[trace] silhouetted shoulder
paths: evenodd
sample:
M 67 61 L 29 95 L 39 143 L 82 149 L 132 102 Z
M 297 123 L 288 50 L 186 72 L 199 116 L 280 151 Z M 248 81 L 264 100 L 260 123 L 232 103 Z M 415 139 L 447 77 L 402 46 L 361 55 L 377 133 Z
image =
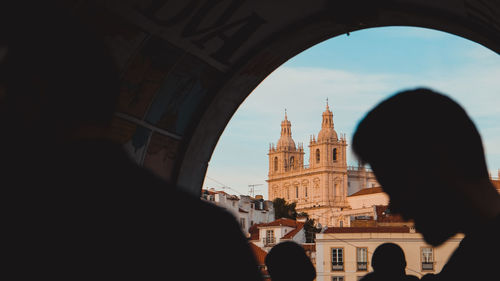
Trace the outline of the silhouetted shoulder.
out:
M 496 275 L 498 279 L 498 259 L 494 254 L 489 255 L 484 252 L 497 253 L 500 251 L 500 243 L 498 239 L 500 236 L 500 214 L 495 219 L 481 229 L 477 229 L 465 237 L 450 258 L 439 274 L 435 275 L 436 280 L 487 280 Z M 474 267 L 474 271 L 469 269 Z

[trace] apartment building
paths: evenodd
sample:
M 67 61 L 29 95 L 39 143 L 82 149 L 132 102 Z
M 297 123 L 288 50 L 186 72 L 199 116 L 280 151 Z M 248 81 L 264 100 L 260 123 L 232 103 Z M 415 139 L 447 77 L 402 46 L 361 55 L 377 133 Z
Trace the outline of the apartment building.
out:
M 462 234 L 456 235 L 439 247 L 433 247 L 425 243 L 421 234 L 416 232 L 413 227 L 403 226 L 378 226 L 374 227 L 332 227 L 327 229 L 322 233 L 316 235 L 316 261 L 317 281 L 356 281 L 372 270 L 371 257 L 376 248 L 383 243 L 390 242 L 397 244 L 403 249 L 407 262 L 406 273 L 420 277 L 428 273 L 439 273 L 446 262 L 463 238 Z
M 264 200 L 262 196 L 258 195 L 254 198 L 254 197 L 244 195 L 238 196 L 229 194 L 223 191 L 217 191 L 212 188 L 207 190 L 203 190 L 201 198 L 229 211 L 238 221 L 244 234 L 248 237 L 250 236 L 249 232 L 249 228 L 255 224 L 259 224 L 271 222 L 275 220 L 275 213 L 272 201 Z

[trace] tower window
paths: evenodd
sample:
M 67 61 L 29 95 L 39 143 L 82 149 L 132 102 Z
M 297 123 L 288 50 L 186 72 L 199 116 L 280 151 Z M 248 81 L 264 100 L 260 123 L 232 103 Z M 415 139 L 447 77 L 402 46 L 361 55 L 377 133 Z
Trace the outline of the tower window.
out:
M 319 163 L 320 161 L 320 150 L 318 149 L 316 149 L 316 163 Z
M 276 156 L 274 159 L 274 171 L 278 171 L 278 159 Z
M 334 162 L 335 161 L 337 160 L 337 148 L 333 148 L 332 158 Z
M 294 157 L 292 156 L 289 161 L 290 163 L 289 167 L 292 169 L 294 168 Z

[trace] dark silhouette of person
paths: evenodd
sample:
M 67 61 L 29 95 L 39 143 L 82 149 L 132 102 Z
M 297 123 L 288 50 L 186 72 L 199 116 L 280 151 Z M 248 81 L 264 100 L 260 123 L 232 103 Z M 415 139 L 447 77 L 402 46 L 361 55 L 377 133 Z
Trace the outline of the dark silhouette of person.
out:
M 119 75 L 113 60 L 98 31 L 66 6 L 76 5 L 74 1 L 57 3 L 53 1 L 22 2 L 17 6 L 2 7 L 0 19 L 0 128 L 2 132 L 0 143 L 3 212 L 2 223 L 4 274 L 19 280 L 38 279 L 67 280 L 151 280 L 180 278 L 190 280 L 262 280 L 254 256 L 235 218 L 224 210 L 188 194 L 136 164 L 118 144 L 107 138 L 119 93 Z
M 303 247 L 296 243 L 291 241 L 286 241 L 278 244 L 273 247 L 266 256 L 265 261 L 267 269 L 272 281 L 288 281 L 292 280 L 301 281 L 311 281 L 315 279 L 316 275 L 315 267 L 313 265 L 309 257 L 307 256 Z
M 439 274 L 426 276 L 439 280 L 475 280 L 498 279 L 497 267 L 500 262 L 498 255 L 492 254 L 500 251 L 500 197 L 489 179 L 481 138 L 474 124 L 462 107 L 449 97 L 425 88 L 418 88 L 398 93 L 381 102 L 364 117 L 358 125 L 353 138 L 353 150 L 362 162 L 370 165 L 383 189 L 389 195 L 391 212 L 398 213 L 404 218 L 413 220 L 416 228 L 423 236 L 427 243 L 438 246 L 457 233 L 464 233 L 465 237 L 449 259 Z
M 370 281 L 387 280 L 412 281 L 419 280 L 418 277 L 411 275 L 407 275 L 405 269 L 407 264 L 404 252 L 399 245 L 392 243 L 385 243 L 378 246 L 373 253 L 371 263 L 373 270 L 373 272 L 367 274 L 360 280 L 365 281 Z

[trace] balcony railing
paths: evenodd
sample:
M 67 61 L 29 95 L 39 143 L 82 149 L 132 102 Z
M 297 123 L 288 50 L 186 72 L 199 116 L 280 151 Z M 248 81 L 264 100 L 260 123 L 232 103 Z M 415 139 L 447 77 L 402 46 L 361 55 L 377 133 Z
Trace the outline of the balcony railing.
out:
M 343 262 L 333 262 L 332 265 L 332 271 L 343 271 L 344 269 L 344 267 Z
M 265 238 L 264 243 L 264 244 L 266 247 L 269 246 L 273 246 L 276 244 L 276 240 L 275 237 L 271 237 L 273 238 Z
M 366 271 L 367 269 L 367 262 L 357 262 L 357 270 L 360 271 Z
M 422 270 L 434 270 L 434 263 L 432 262 L 422 262 Z

